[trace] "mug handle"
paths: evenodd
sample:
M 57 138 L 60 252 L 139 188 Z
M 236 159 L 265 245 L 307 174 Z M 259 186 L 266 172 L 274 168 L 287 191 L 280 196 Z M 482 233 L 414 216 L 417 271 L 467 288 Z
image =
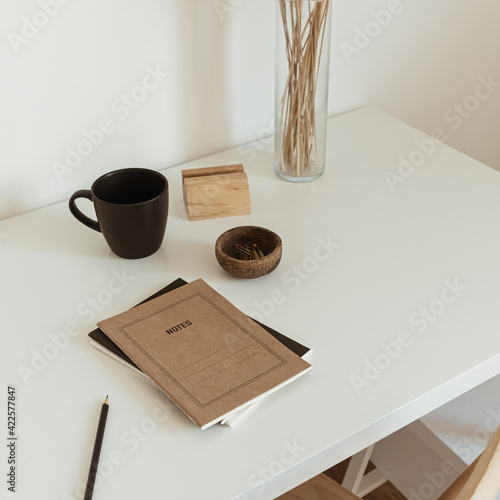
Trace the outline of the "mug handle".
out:
M 81 198 L 86 198 L 92 202 L 92 196 L 90 190 L 79 190 L 72 195 L 69 201 L 69 208 L 74 217 L 82 223 L 88 227 L 96 231 L 101 232 L 100 226 L 98 222 L 91 219 L 85 215 L 80 211 L 76 205 L 76 199 Z

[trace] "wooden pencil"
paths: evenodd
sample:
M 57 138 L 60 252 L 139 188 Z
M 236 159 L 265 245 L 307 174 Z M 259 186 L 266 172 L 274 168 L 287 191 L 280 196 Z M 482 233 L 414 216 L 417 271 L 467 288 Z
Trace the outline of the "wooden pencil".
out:
M 105 428 L 109 407 L 107 395 L 102 406 L 98 426 L 91 462 L 89 472 L 85 493 L 84 500 L 91 500 L 93 495 L 94 485 L 96 479 L 99 460 L 103 439 Z

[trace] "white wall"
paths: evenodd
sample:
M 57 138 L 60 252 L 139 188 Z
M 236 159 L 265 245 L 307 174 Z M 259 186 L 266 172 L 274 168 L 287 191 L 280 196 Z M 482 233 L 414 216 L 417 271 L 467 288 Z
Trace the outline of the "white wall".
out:
M 274 0 L 0 0 L 0 219 L 64 199 L 77 189 L 88 187 L 97 176 L 112 169 L 136 165 L 159 169 L 256 139 L 261 134 L 269 134 L 273 115 L 274 81 Z M 426 132 L 442 127 L 449 144 L 500 170 L 500 146 L 499 133 L 500 88 L 493 85 L 491 95 L 480 102 L 479 108 L 458 123 L 457 113 L 449 108 L 473 96 L 481 76 L 500 83 L 500 38 L 497 25 L 500 18 L 500 1 L 488 0 L 334 0 L 330 95 L 330 115 L 371 104 Z M 67 147 L 75 147 L 84 137 L 82 130 L 94 130 L 100 124 L 107 127 L 101 143 L 75 167 L 56 175 L 54 163 L 66 164 Z M 148 69 L 168 73 L 156 87 L 145 92 L 143 101 L 129 109 L 119 100 L 146 77 Z M 360 33 L 374 17 L 372 12 L 390 8 L 395 12 L 379 30 L 373 22 L 367 26 L 374 35 L 363 49 Z M 24 18 L 46 26 L 30 31 Z M 42 3 L 51 9 L 53 18 L 40 14 Z M 347 58 L 347 44 L 359 47 Z M 145 83 L 152 88 L 155 82 L 150 78 Z M 473 97 L 466 104 L 474 106 Z

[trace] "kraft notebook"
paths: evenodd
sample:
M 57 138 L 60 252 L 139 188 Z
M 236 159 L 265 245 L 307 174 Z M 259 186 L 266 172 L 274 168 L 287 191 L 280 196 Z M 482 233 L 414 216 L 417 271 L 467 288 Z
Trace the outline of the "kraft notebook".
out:
M 311 366 L 287 348 L 254 321 L 245 315 L 202 280 L 197 280 L 118 315 L 98 323 L 99 328 L 188 415 L 200 428 L 204 429 L 220 421 L 309 371 Z
M 126 366 L 149 379 L 149 377 L 137 367 L 123 351 L 106 336 L 102 330 L 97 328 L 88 334 L 91 345 L 112 357 Z M 307 359 L 312 350 L 308 347 L 290 338 L 262 323 L 252 318 L 253 320 L 267 331 L 289 349 L 302 358 Z M 253 404 L 252 405 L 234 413 L 228 416 L 219 423 L 229 426 L 234 426 L 247 416 L 251 410 L 258 405 Z M 140 303 L 141 304 L 169 292 L 188 283 L 180 277 L 163 288 Z

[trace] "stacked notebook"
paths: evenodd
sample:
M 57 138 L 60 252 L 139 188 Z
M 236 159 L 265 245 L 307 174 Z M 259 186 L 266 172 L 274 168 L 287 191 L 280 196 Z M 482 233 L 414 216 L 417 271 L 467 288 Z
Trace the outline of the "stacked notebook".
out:
M 208 285 L 202 279 L 189 283 L 178 279 L 130 310 L 98 323 L 98 328 L 89 334 L 92 344 L 155 382 L 160 389 L 202 429 L 217 423 L 232 425 L 258 401 L 309 371 L 312 367 L 302 358 L 310 349 L 248 317 Z

